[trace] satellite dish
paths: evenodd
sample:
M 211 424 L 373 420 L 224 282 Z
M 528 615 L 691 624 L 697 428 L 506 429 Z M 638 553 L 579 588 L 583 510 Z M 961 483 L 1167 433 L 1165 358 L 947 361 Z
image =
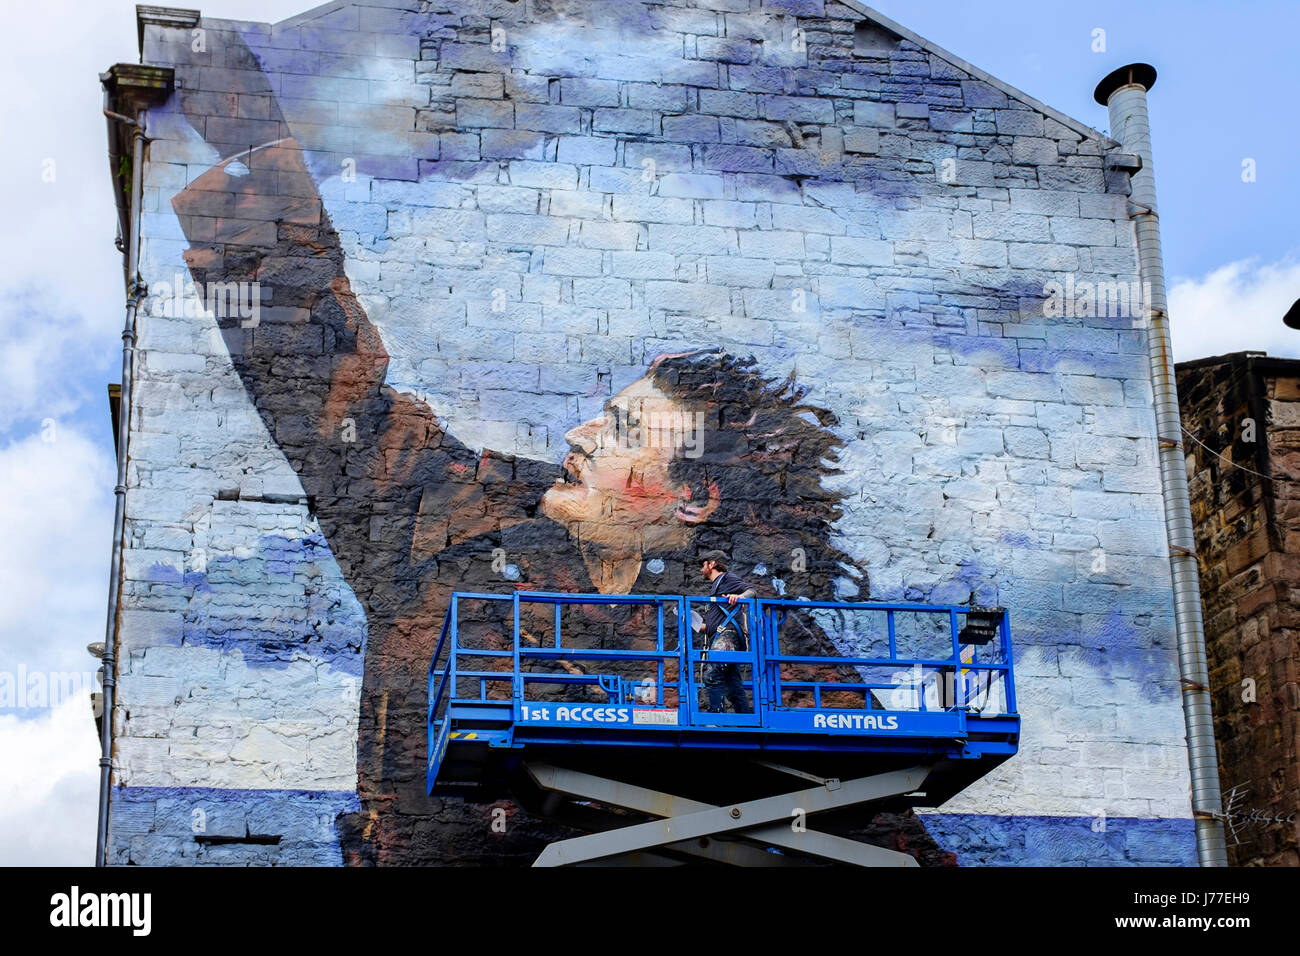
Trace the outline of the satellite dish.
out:
M 1286 314 L 1283 319 L 1284 324 L 1293 329 L 1300 329 L 1300 299 L 1298 299 Z

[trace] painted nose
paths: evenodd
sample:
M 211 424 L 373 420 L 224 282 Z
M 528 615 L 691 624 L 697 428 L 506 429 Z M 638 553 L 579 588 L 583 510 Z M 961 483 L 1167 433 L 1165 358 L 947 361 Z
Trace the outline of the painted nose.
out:
M 570 445 L 580 449 L 587 454 L 592 454 L 601 446 L 600 438 L 604 423 L 604 418 L 595 418 L 575 427 L 566 433 L 565 438 Z

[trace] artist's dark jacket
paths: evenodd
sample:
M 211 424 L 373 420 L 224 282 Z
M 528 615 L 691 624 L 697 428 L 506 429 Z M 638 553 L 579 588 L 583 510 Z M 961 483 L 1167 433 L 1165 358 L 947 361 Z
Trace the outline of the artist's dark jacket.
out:
M 715 597 L 734 594 L 739 595 L 751 589 L 750 585 L 729 569 L 713 580 L 710 594 Z M 711 639 L 718 628 L 726 620 L 728 612 L 732 611 L 733 607 L 725 603 L 711 603 L 704 606 L 702 616 L 704 621 L 706 637 Z M 747 649 L 747 622 L 744 615 L 744 610 L 739 610 L 732 616 L 732 623 L 742 635 L 740 650 Z

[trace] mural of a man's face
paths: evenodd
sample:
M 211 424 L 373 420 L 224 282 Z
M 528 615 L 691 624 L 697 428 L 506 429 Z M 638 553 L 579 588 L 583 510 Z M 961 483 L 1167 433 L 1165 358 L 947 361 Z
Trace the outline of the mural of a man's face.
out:
M 640 378 L 608 401 L 602 413 L 565 434 L 572 449 L 564 461 L 565 476 L 544 494 L 540 507 L 545 515 L 569 528 L 583 542 L 605 548 L 649 551 L 673 549 L 685 545 L 692 525 L 706 520 L 720 502 L 717 485 L 693 489 L 671 478 L 670 468 L 677 456 L 697 450 L 702 423 L 699 416 L 662 391 L 649 377 Z

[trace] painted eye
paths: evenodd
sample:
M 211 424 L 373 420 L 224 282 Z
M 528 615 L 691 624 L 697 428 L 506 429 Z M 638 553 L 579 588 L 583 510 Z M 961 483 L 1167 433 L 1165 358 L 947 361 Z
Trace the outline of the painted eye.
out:
M 224 168 L 227 175 L 236 178 L 241 178 L 248 175 L 250 170 L 242 161 L 236 160 L 227 164 Z

